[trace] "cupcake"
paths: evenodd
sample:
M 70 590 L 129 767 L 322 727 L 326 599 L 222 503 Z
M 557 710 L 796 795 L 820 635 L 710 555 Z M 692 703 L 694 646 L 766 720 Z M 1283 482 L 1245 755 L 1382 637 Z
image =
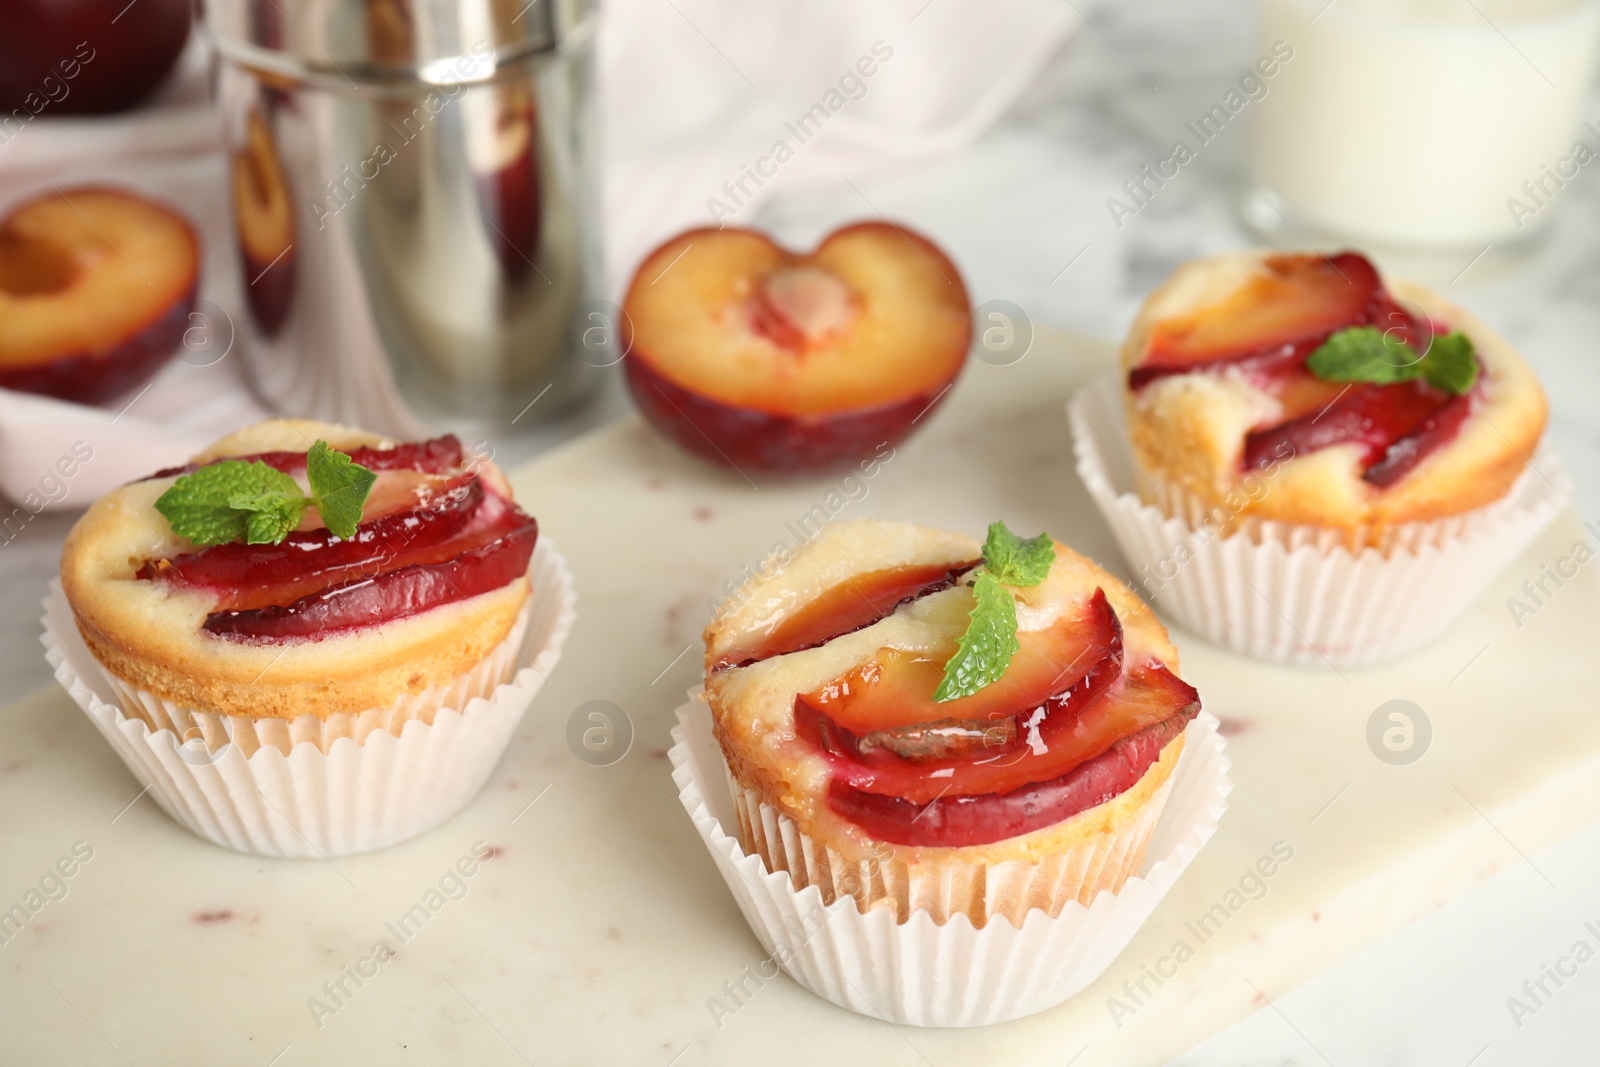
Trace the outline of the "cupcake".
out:
M 1072 405 L 1080 470 L 1134 567 L 1137 585 L 1182 624 L 1237 650 L 1288 662 L 1362 663 L 1398 655 L 1446 627 L 1564 504 L 1568 491 L 1555 459 L 1539 452 L 1548 406 L 1535 375 L 1507 342 L 1478 319 L 1419 285 L 1385 281 L 1367 259 L 1353 251 L 1330 256 L 1252 251 L 1226 254 L 1184 265 L 1145 302 L 1122 349 L 1123 381 L 1111 405 L 1102 386 L 1087 390 Z M 1104 444 L 1127 440 L 1134 469 L 1120 484 Z
M 1088 903 L 1103 890 L 1115 892 L 1139 869 L 1200 698 L 1177 674 L 1177 654 L 1160 623 L 1127 588 L 1092 562 L 1044 536 L 1024 542 L 996 523 L 984 545 L 962 535 L 893 522 L 852 522 L 830 526 L 786 564 L 764 573 L 733 596 L 706 630 L 706 697 L 735 794 L 741 845 L 775 870 L 788 871 L 797 887 L 816 885 L 827 903 L 848 895 L 859 910 L 890 909 L 900 922 L 923 910 L 939 923 L 958 913 L 980 928 L 998 916 L 1019 926 L 1033 907 L 1057 915 L 1068 902 Z M 989 872 L 1015 860 L 1026 868 L 998 881 Z
M 458 810 L 480 788 L 556 654 L 572 615 L 565 573 L 494 463 L 466 452 L 454 436 L 402 445 L 359 430 L 317 422 L 273 420 L 225 437 L 185 465 L 121 487 L 89 507 L 67 538 L 61 561 L 61 589 L 75 632 L 46 622 L 59 673 L 141 778 L 160 779 L 149 759 L 182 768 L 157 796 L 186 825 L 228 846 L 272 854 L 330 854 L 379 847 L 424 830 Z
M 1215 830 L 1231 786 L 1216 721 L 1177 673 L 1177 654 L 1156 618 L 1114 577 L 1046 535 L 1023 541 L 997 522 L 985 542 L 912 524 L 862 521 L 829 525 L 800 551 L 777 558 L 727 600 L 706 632 L 706 682 L 679 711 L 671 757 L 682 803 L 770 960 L 811 992 L 850 1010 L 896 1023 L 945 1027 L 990 1025 L 1052 1008 L 1094 982 L 1128 944 Z
M 1537 378 L 1509 344 L 1480 321 L 1420 285 L 1384 282 L 1366 257 L 1348 252 L 1335 256 L 1241 252 L 1188 263 L 1147 299 L 1121 352 L 1127 375 L 1127 416 L 1135 461 L 1149 478 L 1150 493 L 1173 514 L 1212 516 L 1226 530 L 1253 519 L 1337 529 L 1352 546 L 1385 545 L 1397 526 L 1451 518 L 1496 502 L 1508 494 L 1539 445 L 1549 410 Z

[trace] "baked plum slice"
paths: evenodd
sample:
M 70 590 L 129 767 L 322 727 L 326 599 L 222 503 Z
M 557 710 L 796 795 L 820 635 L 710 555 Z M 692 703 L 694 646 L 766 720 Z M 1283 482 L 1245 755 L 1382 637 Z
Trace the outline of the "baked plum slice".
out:
M 1008 790 L 977 794 L 946 794 L 919 802 L 895 794 L 864 791 L 835 776 L 829 785 L 829 807 L 879 840 L 906 846 L 955 847 L 985 844 L 1046 828 L 1116 797 L 1136 785 L 1200 709 L 1193 690 L 1159 666 L 1152 670 L 1128 675 L 1129 685 L 1104 695 L 1097 703 L 1108 705 L 1101 718 L 1108 723 L 1125 717 L 1131 722 L 1156 720 L 1115 738 L 1101 750 L 1056 777 L 1040 781 L 1027 781 Z
M 475 520 L 464 531 L 436 546 L 438 562 L 420 562 L 335 584 L 287 604 L 240 610 L 215 611 L 206 618 L 204 630 L 221 638 L 259 642 L 310 639 L 403 618 L 504 587 L 525 573 L 538 535 L 535 520 L 501 497 L 489 495 Z
M 897 608 L 929 594 L 952 588 L 961 577 L 979 564 L 979 559 L 951 565 L 947 563 L 908 565 L 858 574 L 828 589 L 760 635 L 718 658 L 713 670 L 747 666 L 766 659 L 818 647 L 838 637 L 863 629 L 891 615 Z
M 795 712 L 798 731 L 830 753 L 864 768 L 880 768 L 890 773 L 906 765 L 984 757 L 993 759 L 1014 751 L 1049 746 L 1054 736 L 1118 677 L 1122 670 L 1123 648 L 1120 621 L 1099 588 L 1078 614 L 1045 631 L 1019 634 L 1019 651 L 1000 680 L 972 696 L 942 703 L 931 700 L 944 671 L 932 658 L 890 651 L 823 690 L 796 698 Z
M 991 842 L 1053 824 L 1119 794 L 1136 783 L 1200 708 L 1198 693 L 1155 659 L 1127 664 L 1121 624 L 1101 588 L 1075 613 L 1065 615 L 1052 627 L 1017 635 L 1019 648 L 1001 678 L 972 696 L 940 703 L 933 700 L 947 658 L 889 649 L 837 681 L 795 699 L 796 734 L 823 753 L 831 769 L 829 808 L 881 840 L 896 844 L 953 847 Z
M 201 590 L 215 598 L 215 610 L 243 610 L 286 604 L 337 583 L 414 564 L 443 562 L 459 549 L 453 540 L 477 518 L 486 498 L 478 476 L 468 475 L 435 488 L 421 488 L 416 506 L 361 522 L 351 538 L 340 538 L 324 527 L 292 531 L 281 544 L 222 544 L 163 560 L 147 560 L 136 576 L 182 588 Z
M 1220 302 L 1188 315 L 1163 322 L 1152 335 L 1144 361 L 1129 371 L 1129 387 L 1135 390 L 1167 375 L 1187 373 L 1202 367 L 1220 370 L 1229 365 L 1243 365 L 1246 369 L 1268 375 L 1298 367 L 1334 331 L 1357 324 L 1386 323 L 1396 309 L 1382 287 L 1378 272 L 1364 256 L 1347 251 L 1331 257 L 1306 254 L 1272 256 L 1266 261 L 1267 271 Z
M 1414 318 L 1385 291 L 1375 268 L 1364 256 L 1349 252 L 1330 257 L 1306 254 L 1269 257 L 1264 273 L 1221 302 L 1157 326 L 1144 361 L 1129 372 L 1129 388 L 1136 389 L 1169 374 L 1237 368 L 1278 399 L 1282 409 L 1281 421 L 1248 433 L 1239 459 L 1242 471 L 1268 469 L 1281 459 L 1351 442 L 1362 446 L 1363 479 L 1380 489 L 1392 485 L 1453 436 L 1470 412 L 1470 401 L 1432 388 L 1420 379 L 1392 384 L 1346 384 L 1318 379 L 1305 368 L 1305 360 L 1335 332 L 1352 326 L 1371 325 L 1425 353 L 1440 328 L 1435 322 Z
M 1469 395 L 1451 396 L 1442 404 L 1435 408 L 1407 433 L 1388 443 L 1381 457 L 1364 470 L 1363 479 L 1381 489 L 1395 484 L 1430 454 L 1451 440 L 1472 412 L 1472 405 Z
M 1389 385 L 1355 384 L 1321 410 L 1248 433 L 1241 456 L 1242 470 L 1265 469 L 1285 456 L 1305 454 L 1331 446 L 1353 443 L 1362 446 L 1361 464 L 1365 481 L 1381 488 L 1395 483 L 1437 448 L 1449 441 L 1472 411 L 1469 396 L 1444 393 L 1419 380 Z
M 464 450 L 458 437 L 452 433 L 426 441 L 399 444 L 391 448 L 358 447 L 347 451 L 353 462 L 374 471 L 410 471 L 433 474 L 446 474 L 460 467 L 464 458 Z M 292 475 L 302 473 L 306 465 L 306 451 L 274 451 L 221 458 L 160 470 L 142 480 L 179 476 L 193 472 L 201 467 L 228 460 L 259 461 L 275 469 Z

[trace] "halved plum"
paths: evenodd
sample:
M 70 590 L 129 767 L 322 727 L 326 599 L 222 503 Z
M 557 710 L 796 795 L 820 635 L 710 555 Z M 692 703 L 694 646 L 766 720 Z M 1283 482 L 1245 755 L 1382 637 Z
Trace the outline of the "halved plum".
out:
M 537 537 L 536 521 L 506 500 L 490 493 L 472 523 L 458 535 L 436 544 L 425 556 L 433 562 L 419 562 L 329 586 L 287 604 L 243 610 L 221 610 L 208 615 L 203 629 L 222 638 L 251 641 L 318 639 L 326 635 L 403 618 L 504 587 L 526 572 Z
M 827 590 L 758 637 L 718 658 L 713 670 L 747 666 L 766 659 L 818 647 L 838 637 L 858 631 L 885 618 L 901 606 L 932 593 L 953 587 L 960 577 L 978 565 L 978 559 L 951 566 L 947 564 L 913 565 L 878 570 L 857 575 Z
M 448 542 L 478 517 L 484 501 L 484 489 L 476 475 L 468 475 L 424 494 L 414 507 L 361 522 L 352 538 L 340 538 L 324 527 L 291 532 L 283 542 L 275 545 L 222 544 L 163 560 L 147 560 L 136 576 L 141 579 L 158 580 L 183 588 L 203 590 L 215 598 L 215 610 L 244 610 L 289 603 L 334 584 L 417 563 L 442 562 L 460 549 Z M 480 524 L 491 525 L 494 519 L 481 519 Z
M 930 241 L 900 226 L 874 221 L 847 226 L 832 233 L 810 254 L 800 255 L 779 247 L 764 233 L 734 228 L 689 230 L 664 244 L 642 262 L 624 300 L 625 381 L 646 419 L 689 451 L 715 463 L 785 473 L 812 472 L 854 463 L 907 436 L 950 387 L 967 358 L 971 329 L 968 295 L 956 266 Z
M 47 107 L 48 123 L 58 115 L 96 115 L 122 112 L 144 101 L 165 81 L 183 53 L 191 31 L 194 6 L 185 0 L 128 3 L 123 0 L 7 0 L 4 6 L 4 34 L 0 36 L 0 114 L 5 115 L 5 142 L 18 135 L 18 122 L 25 124 Z
M 178 351 L 195 302 L 201 261 L 201 245 L 192 224 L 174 209 L 127 191 L 92 187 L 53 192 L 16 207 L 0 223 L 0 387 L 42 394 L 88 405 L 112 399 L 151 378 Z

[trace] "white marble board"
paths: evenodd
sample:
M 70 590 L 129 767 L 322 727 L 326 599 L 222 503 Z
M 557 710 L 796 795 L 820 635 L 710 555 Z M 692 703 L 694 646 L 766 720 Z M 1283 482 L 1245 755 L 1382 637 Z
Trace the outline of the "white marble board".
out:
M 1185 674 L 1228 725 L 1236 791 L 1220 831 L 1103 980 L 1061 1008 L 999 1028 L 964 1032 L 899 1029 L 833 1008 L 782 977 L 755 984 L 762 955 L 677 802 L 665 755 L 674 709 L 699 674 L 697 635 L 722 584 L 784 539 L 792 546 L 807 512 L 914 519 L 978 533 L 996 517 L 1027 533 L 1043 528 L 1119 569 L 1115 545 L 1074 475 L 1063 396 L 1112 361 L 1107 345 L 1045 334 L 1010 368 L 973 363 L 947 402 L 872 478 L 784 484 L 706 468 L 633 420 L 597 432 L 516 472 L 517 492 L 572 563 L 580 614 L 565 655 L 481 797 L 440 829 L 399 848 L 335 861 L 274 861 L 231 853 L 186 834 L 152 805 L 64 693 L 46 689 L 0 712 L 0 911 L 49 883 L 23 930 L 0 941 L 0 1064 L 101 1064 L 590 1063 L 662 1065 L 860 1062 L 946 1066 L 972 1062 L 1094 1065 L 1159 1063 L 1600 814 L 1600 732 L 1586 641 L 1600 630 L 1600 578 L 1586 565 L 1518 628 L 1505 601 L 1584 536 L 1570 514 L 1561 518 L 1454 629 L 1404 662 L 1364 671 L 1289 670 L 1245 661 L 1177 633 Z M 613 701 L 632 720 L 632 748 L 612 766 L 588 766 L 568 748 L 568 717 L 589 700 Z M 1416 702 L 1434 731 L 1426 756 L 1406 767 L 1383 763 L 1367 745 L 1368 717 L 1391 698 Z M 1294 855 L 1258 882 L 1245 876 L 1275 846 Z M 395 921 L 420 903 L 427 918 L 397 937 Z

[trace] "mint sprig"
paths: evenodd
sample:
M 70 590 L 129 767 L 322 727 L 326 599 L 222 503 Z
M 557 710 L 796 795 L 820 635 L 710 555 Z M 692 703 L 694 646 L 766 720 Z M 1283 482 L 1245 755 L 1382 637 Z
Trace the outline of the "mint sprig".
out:
M 1420 353 L 1403 339 L 1372 326 L 1356 326 L 1337 331 L 1307 358 L 1306 367 L 1312 374 L 1326 381 L 1383 384 L 1403 383 L 1421 377 L 1432 387 L 1456 395 L 1465 395 L 1476 382 L 1480 370 L 1471 339 L 1459 330 L 1434 338 L 1426 352 Z
M 353 462 L 348 455 L 332 450 L 325 441 L 318 440 L 307 453 L 307 477 L 312 495 L 306 496 L 292 477 L 260 461 L 228 460 L 209 464 L 178 478 L 156 501 L 154 506 L 168 521 L 174 532 L 198 545 L 207 546 L 243 541 L 248 544 L 280 544 L 299 524 L 308 505 L 317 507 L 326 527 L 338 537 L 353 537 L 366 499 L 376 479 L 376 473 Z
M 1001 522 L 991 523 L 983 550 L 984 569 L 977 573 L 971 586 L 975 600 L 966 630 L 958 641 L 957 651 L 946 663 L 942 681 L 934 694 L 934 702 L 945 702 L 974 694 L 1001 678 L 1020 647 L 1017 637 L 1018 624 L 1013 594 L 1005 587 L 1031 587 L 1043 581 L 1055 559 L 1054 543 L 1047 533 L 1025 540 L 1016 536 Z
M 1054 541 L 1046 532 L 1026 541 L 1013 534 L 1002 521 L 990 524 L 982 554 L 986 570 L 991 573 L 1002 583 L 1017 587 L 1030 587 L 1044 581 L 1055 559 Z

